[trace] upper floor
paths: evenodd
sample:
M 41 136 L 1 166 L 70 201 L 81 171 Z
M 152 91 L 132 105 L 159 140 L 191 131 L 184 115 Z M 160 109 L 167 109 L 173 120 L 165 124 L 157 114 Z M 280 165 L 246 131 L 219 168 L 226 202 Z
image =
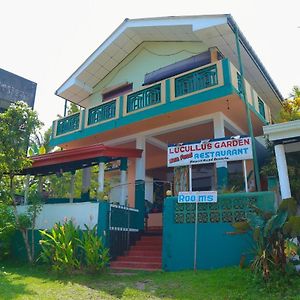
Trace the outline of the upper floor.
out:
M 55 93 L 60 96 L 81 106 L 81 112 L 53 121 L 52 145 L 61 145 L 65 147 L 74 147 L 83 143 L 97 143 L 128 134 L 133 134 L 151 128 L 205 114 L 221 111 L 237 124 L 246 129 L 245 117 L 240 116 L 245 106 L 243 103 L 241 77 L 238 70 L 238 58 L 236 48 L 236 34 L 237 26 L 229 15 L 218 15 L 216 16 L 206 16 L 127 20 L 110 36 Z M 261 134 L 263 124 L 270 123 L 280 108 L 282 98 L 275 85 L 243 35 L 240 33 L 238 40 L 241 45 L 241 55 L 244 65 L 244 78 L 245 96 L 250 106 L 251 116 L 256 134 Z

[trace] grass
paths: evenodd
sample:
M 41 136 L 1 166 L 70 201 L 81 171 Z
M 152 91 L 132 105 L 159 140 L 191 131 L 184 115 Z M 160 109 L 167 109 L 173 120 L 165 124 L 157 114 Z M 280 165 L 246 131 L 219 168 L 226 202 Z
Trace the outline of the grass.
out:
M 300 299 L 300 276 L 295 275 L 289 282 L 282 280 L 280 284 L 265 285 L 255 280 L 249 270 L 242 270 L 236 267 L 225 268 L 216 270 L 195 272 L 191 271 L 177 272 L 128 272 L 121 274 L 108 272 L 98 275 L 89 275 L 79 274 L 75 275 L 55 274 L 40 266 L 31 267 L 14 263 L 0 264 L 0 299 L 8 300 L 13 299 L 132 299 L 206 299 L 260 299 Z

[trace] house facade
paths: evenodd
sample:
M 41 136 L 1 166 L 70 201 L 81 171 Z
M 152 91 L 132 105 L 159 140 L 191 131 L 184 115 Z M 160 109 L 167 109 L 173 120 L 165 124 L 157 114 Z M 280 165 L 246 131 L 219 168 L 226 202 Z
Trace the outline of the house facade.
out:
M 82 107 L 80 112 L 53 122 L 52 145 L 59 146 L 68 149 L 100 143 L 109 146 L 137 148 L 143 150 L 142 159 L 129 159 L 125 174 L 114 179 L 116 188 L 112 190 L 111 197 L 120 203 L 134 205 L 134 189 L 136 180 L 144 180 L 146 185 L 146 199 L 155 203 L 155 194 L 163 194 L 159 182 L 167 189 L 174 188 L 174 170 L 167 167 L 167 148 L 169 144 L 187 143 L 202 140 L 230 137 L 240 135 L 249 135 L 249 118 L 254 137 L 263 135 L 262 126 L 272 123 L 272 118 L 280 110 L 282 97 L 269 75 L 244 36 L 239 32 L 238 38 L 236 34 L 238 27 L 230 15 L 215 15 L 211 16 L 173 17 L 147 19 L 125 20 L 112 34 L 70 77 L 56 92 L 57 95 Z M 240 179 L 243 173 L 242 162 L 220 162 L 193 167 L 193 185 L 195 190 L 216 190 L 228 186 L 241 186 Z M 252 160 L 247 160 L 247 168 L 249 187 L 253 190 L 258 189 Z M 248 116 L 246 106 L 250 109 Z M 259 145 L 254 146 L 259 151 Z
M 171 17 L 125 20 L 57 90 L 55 94 L 82 107 L 79 112 L 53 121 L 51 146 L 59 146 L 66 150 L 79 149 L 101 144 L 106 147 L 143 150 L 136 157 L 109 157 L 108 161 L 114 161 L 109 166 L 95 154 L 88 164 L 82 161 L 84 191 L 89 189 L 90 165 L 98 165 L 98 191 L 101 197 L 105 194 L 104 179 L 109 179 L 110 185 L 108 198 L 112 204 L 108 212 L 103 203 L 99 212 L 105 220 L 105 211 L 109 216 L 108 227 L 112 236 L 118 236 L 117 230 L 124 231 L 118 220 L 114 220 L 118 225 L 111 226 L 114 218 L 112 211 L 130 206 L 134 209 L 131 213 L 143 214 L 150 210 L 147 226 L 158 229 L 163 227 L 163 240 L 152 240 L 155 245 L 163 245 L 162 258 L 157 258 L 162 269 L 171 270 L 192 268 L 191 253 L 183 264 L 175 262 L 182 251 L 189 251 L 198 245 L 208 244 L 206 239 L 195 242 L 188 227 L 193 229 L 196 213 L 200 224 L 211 243 L 215 243 L 219 238 L 211 240 L 212 236 L 220 236 L 220 241 L 228 253 L 240 253 L 245 247 L 245 242 L 238 239 L 234 242 L 223 234 L 230 231 L 230 223 L 241 220 L 246 214 L 252 202 L 272 209 L 272 194 L 265 197 L 260 193 L 261 187 L 259 168 L 261 158 L 264 154 L 264 148 L 256 138 L 263 135 L 263 126 L 271 123 L 281 107 L 282 96 L 258 57 L 230 15 L 211 15 L 205 16 Z M 244 161 L 215 160 L 209 163 L 178 167 L 168 167 L 168 146 L 183 147 L 196 142 L 203 144 L 213 141 L 226 141 L 226 145 L 232 145 L 234 140 L 240 141 L 243 136 L 251 140 L 253 157 Z M 189 206 L 175 204 L 176 197 L 170 198 L 162 213 L 162 207 L 165 196 L 191 189 L 195 191 L 230 191 L 248 192 L 218 198 L 219 204 L 202 206 L 200 212 Z M 213 257 L 204 263 L 198 260 L 194 251 L 194 266 L 206 268 L 231 264 L 237 260 L 221 261 L 215 265 L 211 264 Z M 142 217 L 133 232 L 145 230 Z M 128 210 L 126 227 L 130 233 L 130 215 Z M 99 234 L 107 239 L 107 231 L 100 229 Z M 150 261 L 157 252 L 150 249 Z M 148 255 L 140 252 L 139 261 Z M 210 248 L 205 250 L 208 256 L 213 253 Z M 60 171 L 64 172 L 62 164 Z M 183 245 L 189 245 L 187 250 Z

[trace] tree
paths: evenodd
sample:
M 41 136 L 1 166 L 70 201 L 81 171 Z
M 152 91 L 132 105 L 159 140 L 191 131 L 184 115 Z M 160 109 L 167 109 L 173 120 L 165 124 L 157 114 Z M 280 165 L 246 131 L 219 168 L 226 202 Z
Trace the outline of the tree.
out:
M 291 98 L 287 99 L 283 102 L 283 108 L 281 109 L 278 121 L 279 123 L 291 121 L 298 120 L 300 119 L 300 89 L 298 86 L 294 86 L 292 93 L 290 95 Z
M 30 167 L 32 161 L 26 156 L 30 138 L 37 130 L 41 128 L 42 124 L 39 120 L 37 115 L 25 102 L 18 102 L 11 105 L 4 113 L 0 114 L 0 177 L 4 175 L 8 176 L 9 180 L 9 190 L 10 200 L 12 201 L 17 227 L 24 229 L 24 225 L 20 224 L 24 221 L 23 217 L 18 216 L 16 205 L 17 203 L 15 196 L 15 176 L 21 172 L 25 168 Z M 27 236 L 25 230 L 21 230 L 25 245 L 29 262 L 33 262 L 32 254 Z

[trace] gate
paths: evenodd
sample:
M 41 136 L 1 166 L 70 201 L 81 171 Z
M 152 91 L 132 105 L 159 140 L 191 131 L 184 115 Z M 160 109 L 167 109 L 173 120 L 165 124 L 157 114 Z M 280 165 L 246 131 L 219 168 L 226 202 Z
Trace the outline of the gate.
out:
M 113 260 L 118 256 L 123 255 L 125 251 L 129 250 L 130 247 L 139 237 L 138 218 L 139 210 L 137 209 L 124 206 L 109 204 L 109 216 L 108 220 L 109 224 L 109 235 L 108 239 L 110 250 L 110 255 Z
M 197 259 L 196 263 L 197 269 L 210 269 L 239 264 L 242 255 L 249 255 L 253 244 L 252 237 L 250 233 L 239 235 L 231 235 L 227 233 L 235 231 L 231 224 L 243 220 L 252 209 L 254 205 L 266 211 L 274 211 L 274 193 L 270 192 L 257 192 L 253 193 L 242 193 L 218 195 L 218 203 L 198 203 L 197 243 Z M 177 197 L 170 197 L 165 199 L 164 205 L 163 224 L 163 270 L 172 271 L 194 268 L 195 214 L 196 203 L 177 203 Z

